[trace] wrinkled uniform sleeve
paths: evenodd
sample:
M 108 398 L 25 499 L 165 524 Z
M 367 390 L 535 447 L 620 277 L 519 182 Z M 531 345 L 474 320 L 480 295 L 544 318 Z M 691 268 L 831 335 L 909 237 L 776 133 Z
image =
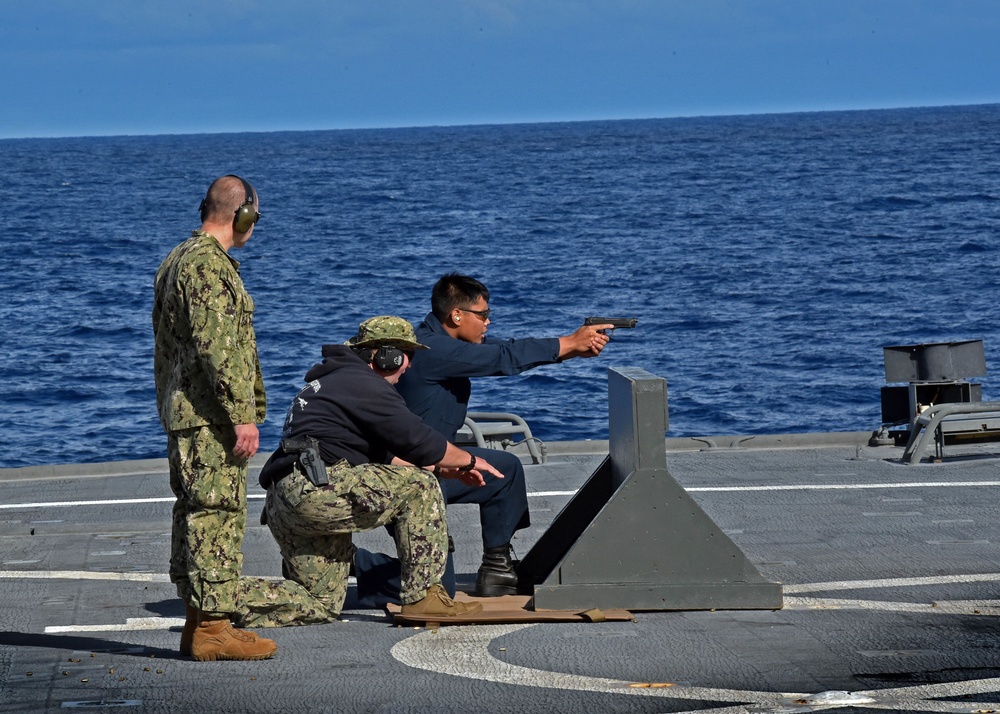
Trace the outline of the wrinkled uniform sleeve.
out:
M 459 377 L 513 376 L 538 366 L 558 362 L 559 338 L 533 338 L 501 340 L 487 337 L 483 343 L 477 344 L 466 342 L 449 337 L 436 336 L 431 345 L 431 350 L 419 353 L 419 359 L 426 364 L 427 375 L 434 375 L 442 379 Z
M 210 235 L 197 233 L 194 237 L 174 250 L 164 261 L 156 275 L 153 317 L 154 339 L 154 368 L 159 414 L 165 430 L 170 431 L 212 424 L 261 423 L 265 417 L 266 402 L 253 325 L 254 304 L 242 283 L 235 263 Z
M 416 352 L 413 364 L 400 381 L 398 388 L 409 408 L 433 428 L 453 440 L 458 429 L 463 425 L 471 392 L 470 377 L 480 377 L 515 375 L 538 366 L 558 362 L 559 338 L 532 338 L 503 340 L 490 338 L 479 344 L 465 342 L 449 336 L 431 313 L 416 331 L 417 339 L 431 349 Z
M 214 279 L 197 281 L 198 288 L 189 295 L 190 312 L 189 316 L 201 369 L 207 376 L 216 399 L 233 424 L 257 423 L 263 420 L 265 397 L 253 325 L 254 304 L 234 267 L 222 265 Z

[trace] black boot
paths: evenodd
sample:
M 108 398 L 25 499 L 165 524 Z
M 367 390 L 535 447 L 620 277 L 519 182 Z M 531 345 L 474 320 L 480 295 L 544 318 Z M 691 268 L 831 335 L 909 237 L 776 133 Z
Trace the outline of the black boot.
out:
M 491 597 L 517 594 L 518 578 L 516 572 L 518 561 L 511 558 L 511 547 L 509 543 L 501 546 L 485 549 L 482 564 L 478 571 L 475 593 L 477 597 Z

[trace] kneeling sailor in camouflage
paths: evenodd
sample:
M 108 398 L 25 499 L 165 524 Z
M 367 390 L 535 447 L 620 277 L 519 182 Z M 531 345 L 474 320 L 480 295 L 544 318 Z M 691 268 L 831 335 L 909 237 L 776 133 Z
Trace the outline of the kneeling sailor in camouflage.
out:
M 413 615 L 458 616 L 478 613 L 480 604 L 453 602 L 441 585 L 448 545 L 445 505 L 437 478 L 457 478 L 470 485 L 483 485 L 485 473 L 503 478 L 490 464 L 456 447 L 408 410 L 393 386 L 409 365 L 415 350 L 427 348 L 416 341 L 411 323 L 399 317 L 379 316 L 361 323 L 357 335 L 343 345 L 324 345 L 323 361 L 306 372 L 306 386 L 297 394 L 287 412 L 280 448 L 272 455 L 260 474 L 260 483 L 267 491 L 265 510 L 268 525 L 281 550 L 288 577 L 301 584 L 331 612 L 339 613 L 345 601 L 349 569 L 354 551 L 350 533 L 393 524 L 402 573 L 400 597 L 403 613 Z

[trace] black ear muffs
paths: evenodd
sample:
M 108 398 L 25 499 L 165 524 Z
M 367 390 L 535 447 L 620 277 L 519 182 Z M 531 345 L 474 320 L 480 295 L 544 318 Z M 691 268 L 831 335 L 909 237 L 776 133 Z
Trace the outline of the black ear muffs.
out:
M 245 192 L 245 198 L 242 204 L 236 210 L 233 225 L 234 231 L 238 233 L 247 233 L 255 224 L 260 219 L 260 214 L 256 209 L 254 202 L 254 191 L 249 182 L 239 176 L 231 175 L 242 182 Z
M 393 372 L 402 366 L 404 362 L 404 352 L 398 348 L 391 346 L 383 345 L 376 350 L 372 356 L 372 363 L 380 370 L 386 372 Z

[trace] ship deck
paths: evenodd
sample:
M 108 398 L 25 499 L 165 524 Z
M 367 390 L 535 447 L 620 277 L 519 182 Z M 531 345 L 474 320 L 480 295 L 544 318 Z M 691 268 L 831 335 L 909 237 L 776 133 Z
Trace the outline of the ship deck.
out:
M 384 611 L 347 609 L 336 624 L 267 630 L 280 646 L 275 659 L 257 662 L 198 663 L 176 654 L 183 608 L 166 576 L 171 504 L 165 460 L 0 469 L 3 497 L 0 509 L 0 712 L 58 712 L 69 708 L 145 712 L 772 712 L 825 711 L 970 712 L 1000 710 L 1000 555 L 996 492 L 1000 484 L 1000 445 L 982 444 L 949 448 L 943 463 L 902 464 L 902 447 L 867 445 L 869 433 L 850 433 L 667 440 L 667 469 L 766 578 L 784 584 L 784 608 L 777 610 L 635 612 L 635 622 L 557 623 L 444 627 L 436 630 L 394 626 Z M 548 443 L 546 464 L 526 464 L 533 525 L 514 542 L 523 555 L 608 452 L 606 442 Z M 244 573 L 277 577 L 281 560 L 266 528 L 257 525 L 264 493 L 251 488 Z M 448 510 L 461 580 L 472 581 L 480 556 L 477 512 L 473 506 L 452 506 Z M 357 544 L 388 551 L 390 543 L 381 532 L 358 535 Z

